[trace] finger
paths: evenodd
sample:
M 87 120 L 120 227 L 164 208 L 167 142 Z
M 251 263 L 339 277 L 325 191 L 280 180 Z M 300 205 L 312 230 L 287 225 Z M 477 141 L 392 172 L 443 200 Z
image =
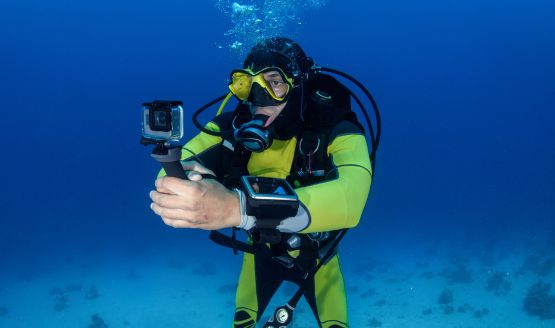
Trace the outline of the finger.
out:
M 214 230 L 214 227 L 207 222 L 198 222 L 194 221 L 182 220 L 173 219 L 163 216 L 161 216 L 162 219 L 164 223 L 165 224 L 171 227 L 176 228 L 191 228 L 207 230 Z M 154 203 L 151 204 L 151 209 L 158 211 L 159 209 L 155 207 Z
M 181 196 L 171 194 L 161 193 L 153 190 L 148 194 L 153 202 L 162 207 L 168 208 L 179 209 L 190 210 L 193 208 L 190 204 L 190 200 Z
M 192 181 L 199 181 L 203 178 L 201 174 L 195 171 L 188 171 L 187 174 L 188 179 Z
M 168 176 L 159 178 L 155 181 L 155 185 L 158 192 L 167 194 L 182 195 L 186 195 L 190 194 L 193 190 L 192 188 L 198 188 L 197 183 L 173 177 L 166 177 Z
M 199 163 L 195 161 L 184 161 L 186 162 L 182 162 L 182 165 L 185 170 L 195 171 L 204 174 L 208 174 L 215 175 L 214 172 L 205 167 Z
M 177 220 L 167 219 L 169 218 L 162 217 L 163 222 L 167 225 L 174 228 L 196 228 L 198 227 L 194 224 L 189 222 Z
M 160 216 L 169 220 L 176 221 L 183 221 L 182 225 L 196 225 L 204 221 L 198 219 L 195 211 L 189 211 L 181 209 L 176 209 L 163 207 L 155 203 L 151 203 L 151 208 L 154 212 Z
M 155 185 L 156 189 L 158 192 L 170 194 L 172 192 L 167 187 L 166 188 L 167 184 L 165 181 L 165 177 L 161 177 L 155 180 Z

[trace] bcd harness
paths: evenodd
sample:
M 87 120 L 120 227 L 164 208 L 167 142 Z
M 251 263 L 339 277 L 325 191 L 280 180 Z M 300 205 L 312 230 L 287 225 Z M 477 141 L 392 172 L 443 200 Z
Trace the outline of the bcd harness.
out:
M 332 130 L 343 121 L 353 123 L 364 135 L 364 127 L 360 124 L 351 108 L 351 98 L 355 100 L 364 116 L 368 130 L 372 148 L 370 154 L 371 176 L 375 171 L 376 155 L 381 135 L 381 118 L 377 104 L 370 92 L 356 78 L 336 69 L 313 66 L 311 70 L 314 77 L 309 81 L 306 109 L 301 99 L 301 115 L 303 125 L 297 138 L 298 142 L 291 168 L 287 181 L 295 187 L 308 185 L 328 180 L 331 174 L 338 175 L 337 169 L 327 155 L 327 150 Z M 227 236 L 217 231 L 211 231 L 209 238 L 216 243 L 233 249 L 234 253 L 241 251 L 262 256 L 268 256 L 287 267 L 301 273 L 302 281 L 297 291 L 285 306 L 279 307 L 264 327 L 276 327 L 274 321 L 280 322 L 279 327 L 285 327 L 292 321 L 293 311 L 304 292 L 304 288 L 309 278 L 314 276 L 316 272 L 336 254 L 338 245 L 345 235 L 348 229 L 308 234 L 296 234 L 282 233 L 276 230 L 274 225 L 273 229 L 258 229 L 259 233 L 273 234 L 274 242 L 268 245 L 262 237 L 260 243 L 253 242 L 253 232 L 257 233 L 257 227 L 250 232 L 247 244 L 236 239 L 236 228 L 232 228 L 232 237 Z M 201 125 L 197 118 L 203 111 L 220 101 L 224 100 L 217 114 L 221 113 L 229 96 L 224 95 L 199 108 L 193 115 L 193 122 L 198 129 L 210 135 L 219 136 L 223 139 L 221 149 L 225 154 L 227 169 L 221 171 L 225 174 L 218 179 L 228 188 L 237 187 L 240 176 L 248 174 L 247 165 L 251 154 L 233 140 L 229 132 L 233 131 L 232 118 L 219 127 L 223 132 L 212 131 Z M 375 131 L 369 115 L 359 97 L 333 77 L 321 72 L 329 72 L 347 79 L 359 88 L 370 102 L 374 111 L 375 123 Z M 297 257 L 290 256 L 290 250 L 299 251 Z M 216 116 L 215 121 L 227 113 Z
M 334 78 L 329 75 L 319 74 L 317 79 L 312 83 L 306 111 L 304 111 L 305 121 L 299 135 L 290 171 L 287 181 L 295 187 L 304 186 L 328 180 L 337 175 L 336 169 L 327 154 L 327 147 L 333 130 L 341 121 L 349 121 L 358 127 L 364 134 L 364 130 L 351 110 L 350 95 L 345 87 Z M 279 263 L 289 268 L 295 268 L 305 275 L 314 270 L 317 265 L 318 261 L 324 264 L 336 254 L 337 246 L 342 230 L 302 234 L 296 234 L 279 232 L 275 228 L 279 222 L 275 222 L 274 226 L 262 227 L 258 225 L 259 219 L 255 228 L 247 233 L 249 237 L 248 243 L 237 240 L 236 235 L 237 228 L 232 228 L 232 237 L 227 236 L 217 231 L 212 231 L 209 238 L 218 244 L 227 247 L 232 248 L 235 254 L 240 251 L 263 256 L 269 256 Z M 229 188 L 236 188 L 242 175 L 248 175 L 247 166 L 251 153 L 239 145 L 231 138 L 223 136 L 222 147 L 227 168 L 228 174 L 221 178 L 221 182 Z M 221 125 L 221 129 L 227 130 L 233 128 L 233 118 L 214 120 Z M 298 256 L 290 255 L 297 250 Z M 262 242 L 253 242 L 258 239 Z

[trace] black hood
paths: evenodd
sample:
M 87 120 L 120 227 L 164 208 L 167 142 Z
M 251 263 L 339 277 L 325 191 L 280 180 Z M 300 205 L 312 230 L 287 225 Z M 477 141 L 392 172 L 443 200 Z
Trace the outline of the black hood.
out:
M 278 67 L 283 70 L 286 75 L 295 80 L 295 84 L 299 84 L 302 80 L 303 76 L 307 76 L 311 74 L 311 69 L 314 64 L 311 58 L 307 57 L 303 49 L 294 41 L 290 39 L 281 37 L 273 37 L 261 41 L 253 47 L 245 59 L 242 67 L 251 69 L 255 72 L 268 67 Z

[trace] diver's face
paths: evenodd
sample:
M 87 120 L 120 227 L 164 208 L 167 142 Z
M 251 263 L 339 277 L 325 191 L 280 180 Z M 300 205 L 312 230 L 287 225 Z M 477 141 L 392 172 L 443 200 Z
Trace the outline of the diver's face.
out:
M 276 96 L 280 98 L 285 96 L 285 95 L 288 90 L 288 85 L 283 79 L 282 75 L 277 71 L 270 71 L 263 74 L 263 77 L 267 84 L 267 85 L 271 87 L 275 95 Z
M 284 81 L 281 75 L 276 71 L 270 71 L 263 74 L 264 79 L 267 83 L 272 89 L 275 95 L 279 97 L 283 97 L 286 93 L 288 89 L 288 85 Z M 287 101 L 283 103 L 278 105 L 272 106 L 251 106 L 251 112 L 253 115 L 257 114 L 261 114 L 269 116 L 269 118 L 265 124 L 265 128 L 272 123 L 275 119 L 281 112 L 286 105 Z

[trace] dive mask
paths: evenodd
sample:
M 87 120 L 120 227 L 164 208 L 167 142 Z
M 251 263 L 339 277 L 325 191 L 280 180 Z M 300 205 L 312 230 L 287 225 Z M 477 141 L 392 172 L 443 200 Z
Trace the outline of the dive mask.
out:
M 256 106 L 274 106 L 284 103 L 287 99 L 293 86 L 293 79 L 288 77 L 279 67 L 268 67 L 255 72 L 249 68 L 233 70 L 230 77 L 229 89 L 239 100 L 244 101 Z

